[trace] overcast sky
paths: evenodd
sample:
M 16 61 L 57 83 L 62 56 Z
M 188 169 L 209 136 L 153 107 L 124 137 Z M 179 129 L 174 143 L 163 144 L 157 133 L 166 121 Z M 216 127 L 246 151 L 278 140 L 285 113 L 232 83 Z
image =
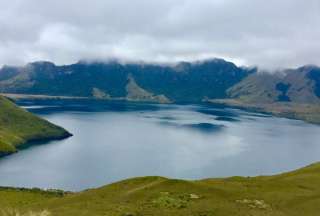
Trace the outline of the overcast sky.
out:
M 147 0 L 9 0 L 0 0 L 0 65 L 6 64 L 14 65 L 41 60 L 49 60 L 59 64 L 67 64 L 76 62 L 81 59 L 99 59 L 118 58 L 126 60 L 140 60 L 156 62 L 168 62 L 183 60 L 193 60 L 217 57 L 233 61 L 239 65 L 256 65 L 269 68 L 290 67 L 306 64 L 320 64 L 320 0 Z

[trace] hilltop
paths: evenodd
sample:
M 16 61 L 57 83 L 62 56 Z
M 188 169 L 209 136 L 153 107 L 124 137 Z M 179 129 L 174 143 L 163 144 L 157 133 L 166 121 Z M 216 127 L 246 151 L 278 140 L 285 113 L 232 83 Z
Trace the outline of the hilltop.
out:
M 66 138 L 67 137 L 72 135 L 62 128 L 36 116 L 17 106 L 11 101 L 0 95 L 0 155 L 9 154 L 15 152 L 25 144 L 32 142 Z
M 222 179 L 208 179 L 196 181 L 189 181 L 170 179 L 159 177 L 143 177 L 126 180 L 103 187 L 74 193 L 53 190 L 47 191 L 36 189 L 26 189 L 0 188 L 0 203 L 2 215 L 49 215 L 70 216 L 87 215 L 98 216 L 102 215 L 119 216 L 140 216 L 149 215 L 160 216 L 164 215 L 187 216 L 245 216 L 249 215 L 274 216 L 313 216 L 318 214 L 320 201 L 320 190 L 318 185 L 320 180 L 320 163 L 295 171 L 273 176 L 245 177 L 234 177 Z

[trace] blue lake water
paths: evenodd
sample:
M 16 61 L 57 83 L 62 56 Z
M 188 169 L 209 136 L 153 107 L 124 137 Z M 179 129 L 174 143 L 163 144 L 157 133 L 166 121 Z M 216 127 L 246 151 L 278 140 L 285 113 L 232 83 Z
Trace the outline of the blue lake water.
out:
M 0 159 L 0 186 L 55 188 L 76 191 L 96 187 L 127 178 L 141 176 L 159 175 L 173 178 L 194 179 L 240 175 L 244 176 L 267 175 L 292 170 L 320 160 L 320 127 L 300 121 L 273 117 L 267 115 L 243 111 L 220 106 L 206 105 L 161 105 L 115 102 L 81 101 L 23 101 L 20 105 L 42 117 L 69 130 L 74 136 L 61 141 L 53 141 L 44 145 L 33 146 L 16 154 Z

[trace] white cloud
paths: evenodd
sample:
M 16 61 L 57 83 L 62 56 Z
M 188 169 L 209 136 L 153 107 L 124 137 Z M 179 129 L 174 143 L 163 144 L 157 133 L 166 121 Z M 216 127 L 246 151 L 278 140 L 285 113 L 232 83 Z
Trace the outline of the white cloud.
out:
M 75 62 L 81 59 L 105 59 L 113 57 L 132 60 L 161 61 L 195 60 L 203 58 L 218 57 L 234 61 L 239 64 L 256 65 L 263 67 L 292 67 L 311 63 L 320 65 L 320 0 L 314 0 L 305 1 L 299 0 L 271 0 L 267 1 L 259 0 L 164 0 L 160 1 L 140 0 L 131 1 L 123 0 L 69 0 L 64 2 L 51 0 L 38 1 L 34 0 L 0 0 L 0 64 L 23 64 L 31 61 L 42 60 L 49 60 L 59 64 L 66 64 Z

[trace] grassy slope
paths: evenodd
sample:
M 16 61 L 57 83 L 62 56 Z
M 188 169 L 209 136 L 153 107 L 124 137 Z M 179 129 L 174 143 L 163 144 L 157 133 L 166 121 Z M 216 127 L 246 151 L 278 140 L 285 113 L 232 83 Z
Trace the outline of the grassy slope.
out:
M 224 179 L 210 179 L 198 181 L 189 181 L 175 180 L 158 177 L 146 177 L 127 180 L 96 189 L 73 194 L 68 194 L 61 196 L 61 193 L 49 193 L 38 191 L 21 191 L 13 189 L 0 189 L 0 202 L 1 210 L 7 212 L 17 211 L 23 215 L 31 211 L 44 215 L 74 216 L 89 215 L 138 215 L 165 215 L 226 216 L 246 216 L 250 215 L 263 216 L 269 215 L 278 216 L 313 216 L 319 214 L 320 207 L 320 163 L 296 171 L 275 176 L 257 177 L 252 178 L 236 177 Z M 6 212 L 2 215 L 11 215 Z
M 70 135 L 67 131 L 44 120 L 20 108 L 13 103 L 9 100 L 1 96 L 0 97 L 0 154 L 3 154 L 15 152 L 17 147 L 29 141 L 45 140 L 54 139 L 64 138 Z

